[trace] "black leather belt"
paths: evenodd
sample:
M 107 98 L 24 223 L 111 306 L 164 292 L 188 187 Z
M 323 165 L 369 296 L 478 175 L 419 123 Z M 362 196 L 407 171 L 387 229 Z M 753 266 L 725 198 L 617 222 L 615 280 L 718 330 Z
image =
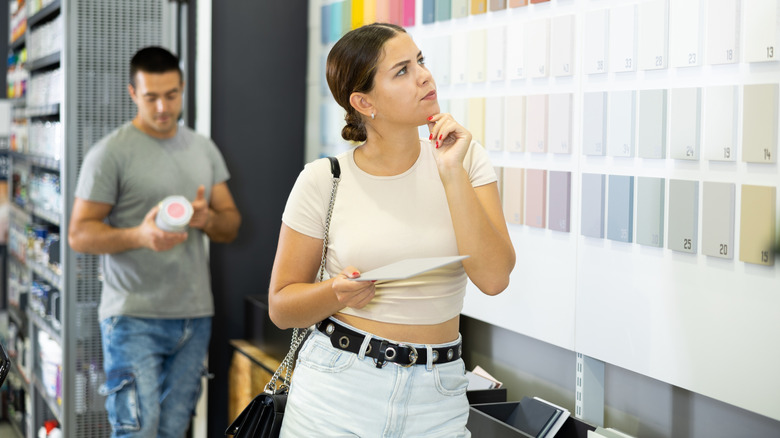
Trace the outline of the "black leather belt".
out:
M 421 365 L 427 364 L 427 348 L 416 348 L 410 345 L 393 343 L 381 338 L 372 337 L 366 349 L 365 355 L 375 360 L 377 368 L 381 368 L 388 362 L 392 362 L 402 366 Z M 317 329 L 329 337 L 334 348 L 358 354 L 364 341 L 365 335 L 344 326 L 329 318 L 316 324 Z M 439 364 L 450 362 L 459 359 L 462 354 L 462 341 L 450 347 L 436 348 L 432 349 L 433 356 L 432 363 Z

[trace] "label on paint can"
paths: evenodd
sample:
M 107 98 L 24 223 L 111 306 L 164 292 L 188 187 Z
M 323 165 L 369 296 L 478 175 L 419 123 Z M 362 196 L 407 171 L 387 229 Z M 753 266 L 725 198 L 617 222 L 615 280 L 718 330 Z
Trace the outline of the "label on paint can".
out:
M 189 222 L 193 214 L 193 209 L 191 204 L 184 196 L 169 196 L 161 201 L 156 218 L 156 224 L 161 230 L 172 232 L 181 232 L 186 231 Z

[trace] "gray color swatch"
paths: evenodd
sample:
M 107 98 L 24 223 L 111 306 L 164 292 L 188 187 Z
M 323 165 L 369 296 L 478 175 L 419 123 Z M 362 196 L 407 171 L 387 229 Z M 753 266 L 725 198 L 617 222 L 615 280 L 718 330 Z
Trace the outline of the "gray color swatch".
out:
M 664 232 L 664 212 L 665 190 L 665 179 L 652 177 L 639 177 L 637 183 L 637 243 L 644 245 L 658 247 L 663 247 Z
M 549 200 L 548 229 L 566 232 L 570 232 L 570 216 L 571 194 L 571 172 L 561 171 L 549 171 Z
M 639 95 L 638 148 L 638 156 L 644 158 L 666 158 L 666 140 L 667 90 L 641 90 Z
M 633 242 L 633 213 L 634 191 L 634 176 L 609 175 L 608 194 L 607 235 L 607 239 L 624 242 Z
M 692 181 L 671 179 L 669 189 L 669 217 L 668 248 L 677 251 L 692 253 L 697 253 L 698 219 L 699 181 Z
M 702 205 L 702 253 L 706 255 L 729 259 L 733 259 L 735 218 L 735 199 L 736 187 L 734 183 L 703 182 Z
M 582 173 L 581 219 L 581 234 L 585 236 L 599 238 L 604 238 L 605 191 L 606 176 L 602 174 L 594 174 Z

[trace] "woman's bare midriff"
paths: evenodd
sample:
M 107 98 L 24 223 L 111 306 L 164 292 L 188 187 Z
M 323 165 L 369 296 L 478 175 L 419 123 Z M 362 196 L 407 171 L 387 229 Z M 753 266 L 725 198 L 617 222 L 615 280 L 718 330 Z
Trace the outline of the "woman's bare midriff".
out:
M 458 338 L 459 330 L 459 315 L 442 323 L 430 325 L 416 325 L 396 324 L 376 321 L 345 314 L 339 313 L 333 317 L 352 326 L 386 339 L 401 342 L 419 344 L 441 344 L 453 341 Z

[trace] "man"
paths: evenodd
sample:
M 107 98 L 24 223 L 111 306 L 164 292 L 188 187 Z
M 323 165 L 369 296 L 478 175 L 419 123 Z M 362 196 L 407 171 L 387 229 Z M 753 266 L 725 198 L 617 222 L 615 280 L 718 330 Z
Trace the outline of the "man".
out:
M 129 93 L 137 108 L 136 117 L 99 141 L 86 155 L 79 176 L 68 235 L 70 245 L 75 251 L 102 255 L 103 285 L 99 314 L 107 381 L 100 391 L 107 396 L 106 406 L 114 437 L 182 437 L 186 432 L 198 398 L 211 331 L 213 305 L 204 236 L 215 242 L 229 242 L 235 239 L 241 218 L 225 180 L 230 177 L 224 161 L 214 142 L 177 123 L 181 112 L 184 82 L 177 58 L 162 47 L 147 47 L 137 52 L 131 60 Z M 155 221 L 160 201 L 170 195 L 180 195 L 192 200 L 193 213 L 187 232 L 166 232 L 157 227 Z

